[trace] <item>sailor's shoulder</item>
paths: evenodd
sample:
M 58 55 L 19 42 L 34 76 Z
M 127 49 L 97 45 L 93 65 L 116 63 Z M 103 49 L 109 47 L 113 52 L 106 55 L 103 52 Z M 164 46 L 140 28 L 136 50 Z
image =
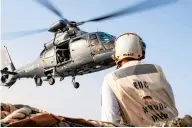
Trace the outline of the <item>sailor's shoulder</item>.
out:
M 158 71 L 160 71 L 162 70 L 162 68 L 159 64 L 153 63 L 142 62 L 139 64 L 143 65 L 141 64 L 146 65 L 154 66 Z

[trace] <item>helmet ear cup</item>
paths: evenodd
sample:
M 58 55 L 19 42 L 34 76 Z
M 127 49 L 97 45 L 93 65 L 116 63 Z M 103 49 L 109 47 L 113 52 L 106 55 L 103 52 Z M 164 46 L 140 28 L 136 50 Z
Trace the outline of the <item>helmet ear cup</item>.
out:
M 141 60 L 145 58 L 145 55 L 146 45 L 143 41 L 142 43 L 142 57 L 139 59 Z

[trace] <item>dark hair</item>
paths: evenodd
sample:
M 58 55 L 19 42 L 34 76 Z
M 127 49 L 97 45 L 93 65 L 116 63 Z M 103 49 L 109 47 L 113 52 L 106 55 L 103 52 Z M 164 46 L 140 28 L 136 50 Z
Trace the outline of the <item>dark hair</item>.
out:
M 146 49 L 146 45 L 145 42 L 142 42 L 142 55 L 141 59 L 144 59 L 145 58 L 145 54 L 147 53 L 145 53 Z
M 139 35 L 139 37 L 141 42 L 142 52 L 142 57 L 138 59 L 141 60 L 145 58 L 146 43 L 145 45 L 145 43 Z

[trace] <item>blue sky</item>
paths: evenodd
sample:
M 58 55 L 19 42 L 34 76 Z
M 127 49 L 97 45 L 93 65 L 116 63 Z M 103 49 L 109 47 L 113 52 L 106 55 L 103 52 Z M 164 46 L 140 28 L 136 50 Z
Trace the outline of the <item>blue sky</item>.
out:
M 96 23 L 88 23 L 80 27 L 82 29 L 86 31 L 93 32 L 98 30 L 106 32 L 117 36 L 125 32 L 134 32 L 140 35 L 147 44 L 147 51 L 145 62 L 158 64 L 162 66 L 166 76 L 172 87 L 175 95 L 176 104 L 179 111 L 180 116 L 187 114 L 192 115 L 191 92 L 192 88 L 191 84 L 192 74 L 191 76 L 192 68 L 191 64 L 192 62 L 192 53 L 191 49 L 192 45 L 191 41 L 192 25 L 192 18 L 190 13 L 192 4 L 192 0 L 181 0 L 175 4 L 140 13 L 125 16 L 118 18 Z M 80 82 L 81 86 L 78 90 L 74 89 L 70 77 L 61 82 L 57 78 L 55 86 L 51 86 L 46 82 L 44 82 L 43 86 L 37 88 L 33 80 L 31 79 L 27 79 L 19 80 L 10 90 L 1 86 L 0 97 L 2 102 L 27 104 L 59 115 L 75 117 L 82 117 L 88 119 L 100 119 L 100 108 L 101 88 L 103 77 L 108 73 L 115 69 L 111 68 L 103 71 L 87 75 L 75 77 L 77 81 Z M 29 30 L 41 28 L 46 28 L 50 26 L 59 19 L 59 18 L 37 4 L 31 0 L 1 0 L 1 33 L 12 31 Z M 89 19 L 93 17 L 101 15 L 138 2 L 134 0 L 104 0 L 106 1 L 100 0 L 93 1 L 87 0 L 51 0 L 60 10 L 67 19 L 79 21 Z M 17 69 L 27 63 L 36 59 L 43 48 L 44 43 L 52 39 L 52 34 L 48 32 L 8 41 L 1 41 L 1 45 L 6 45 Z

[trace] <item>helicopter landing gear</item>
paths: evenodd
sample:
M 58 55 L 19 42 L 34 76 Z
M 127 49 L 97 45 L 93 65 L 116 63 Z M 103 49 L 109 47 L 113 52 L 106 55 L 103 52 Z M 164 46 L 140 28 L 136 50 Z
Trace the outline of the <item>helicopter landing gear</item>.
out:
M 35 78 L 36 87 L 37 86 L 41 86 L 43 82 L 41 78 L 39 77 Z
M 3 75 L 1 78 L 1 82 L 4 83 L 5 83 L 8 77 L 8 75 Z
M 75 89 L 79 88 L 80 84 L 77 82 L 74 83 L 74 88 L 77 88 Z
M 75 82 L 75 76 L 73 76 L 72 81 L 72 82 L 74 86 L 74 88 L 77 88 L 75 89 L 79 88 L 80 84 L 77 82 Z
M 52 85 L 55 83 L 55 80 L 51 74 L 48 74 L 47 77 L 49 84 Z
M 60 81 L 64 80 L 65 77 L 61 77 L 60 80 Z
M 48 79 L 49 84 L 52 85 L 55 83 L 55 79 L 51 77 L 51 78 Z

